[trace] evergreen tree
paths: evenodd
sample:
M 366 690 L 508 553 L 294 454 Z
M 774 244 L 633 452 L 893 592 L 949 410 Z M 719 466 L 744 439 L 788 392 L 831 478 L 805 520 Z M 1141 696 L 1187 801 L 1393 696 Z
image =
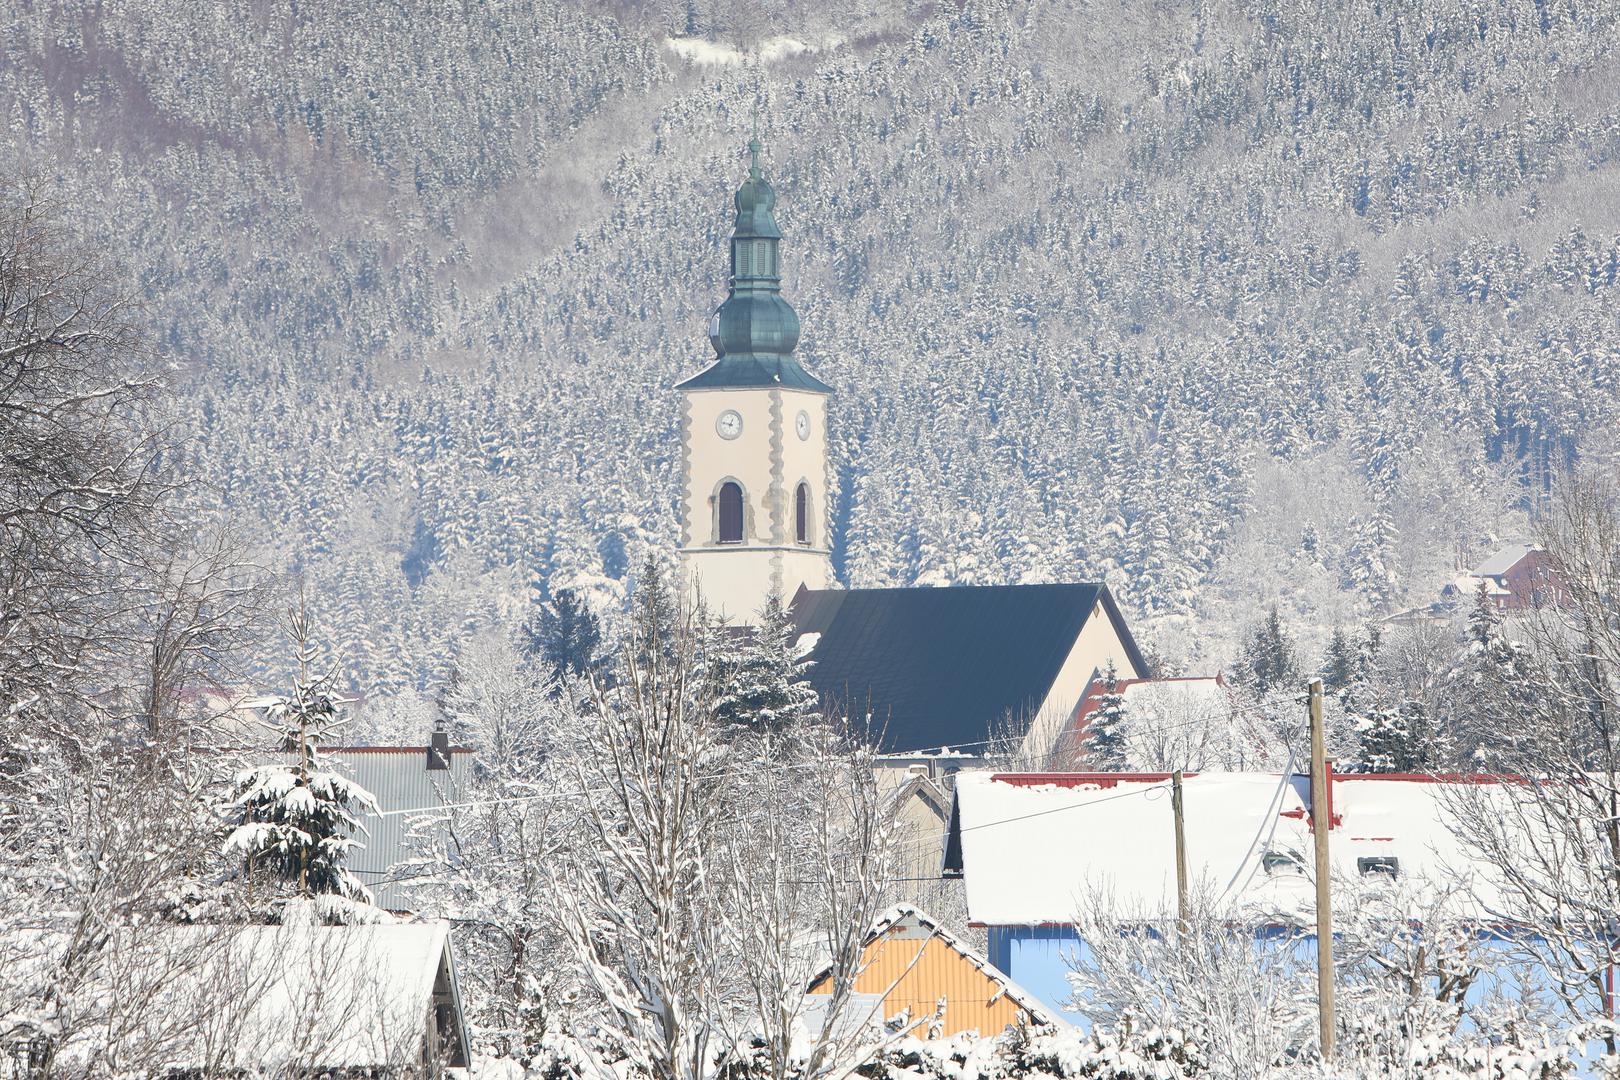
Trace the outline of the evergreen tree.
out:
M 724 629 L 711 668 L 716 679 L 716 715 L 725 728 L 733 731 L 744 729 L 762 734 L 788 734 L 817 714 L 818 697 L 804 676 L 811 664 L 797 648 L 797 633 L 787 610 L 773 595 L 761 609 L 755 627 Z
M 1377 773 L 1407 773 L 1432 771 L 1438 765 L 1441 755 L 1433 724 L 1421 702 L 1408 700 L 1395 710 L 1376 710 L 1361 723 L 1359 753 L 1360 763 L 1367 771 Z
M 1263 695 L 1274 689 L 1285 687 L 1297 678 L 1298 670 L 1294 643 L 1283 627 L 1277 609 L 1273 606 L 1268 615 L 1251 633 L 1244 646 L 1238 665 L 1238 675 L 1255 693 Z
M 1329 642 L 1327 653 L 1323 663 L 1323 680 L 1325 691 L 1338 692 L 1348 689 L 1359 675 L 1360 658 L 1349 637 L 1341 628 L 1335 627 Z
M 1128 766 L 1124 705 L 1116 666 L 1111 658 L 1103 677 L 1102 694 L 1087 726 L 1086 750 L 1089 762 L 1093 768 L 1102 771 L 1123 771 Z
M 228 807 L 229 834 L 225 847 L 245 860 L 247 877 L 267 877 L 302 896 L 328 895 L 370 903 L 370 891 L 342 865 L 348 850 L 362 845 L 353 835 L 364 830 L 357 815 L 378 808 L 373 796 L 356 783 L 325 767 L 320 748 L 340 722 L 339 703 L 333 691 L 333 671 L 317 676 L 310 672 L 316 653 L 309 640 L 307 612 L 300 610 L 292 615 L 292 628 L 298 651 L 298 672 L 291 695 L 266 697 L 257 703 L 280 735 L 282 748 L 292 759 L 247 768 L 235 775 L 233 797 Z
M 553 681 L 567 676 L 581 676 L 595 669 L 600 662 L 601 632 L 599 620 L 575 589 L 564 588 L 556 591 L 549 603 L 542 604 L 539 613 L 523 627 L 525 653 L 538 659 Z

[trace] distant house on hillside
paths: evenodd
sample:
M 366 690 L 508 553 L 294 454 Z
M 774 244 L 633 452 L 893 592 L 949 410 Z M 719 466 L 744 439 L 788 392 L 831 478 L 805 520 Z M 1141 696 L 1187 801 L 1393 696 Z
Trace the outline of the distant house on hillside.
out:
M 1552 599 L 1557 587 L 1556 571 L 1545 549 L 1533 544 L 1511 544 L 1500 549 L 1480 564 L 1456 578 L 1441 589 L 1442 602 L 1455 605 L 1470 603 L 1483 585 L 1487 595 L 1500 612 L 1518 612 L 1528 610 Z
M 864 1014 L 851 1019 L 882 1024 L 900 1018 L 909 1034 L 947 1036 L 969 1031 L 991 1037 L 1014 1025 L 1052 1023 L 1056 1015 L 981 956 L 943 929 L 931 916 L 910 905 L 899 905 L 878 918 L 864 941 L 860 972 L 855 979 L 853 1008 Z M 832 971 L 819 973 L 809 988 L 810 1001 L 831 996 Z
M 790 612 L 811 666 L 807 675 L 827 709 L 846 710 L 852 719 L 866 722 L 880 751 L 912 766 L 951 750 L 957 759 L 980 757 L 1000 738 L 1026 760 L 1044 762 L 1052 755 L 1097 673 L 1112 663 L 1124 678 L 1146 677 L 1146 665 L 1107 586 L 1099 584 L 1036 585 L 798 591 Z

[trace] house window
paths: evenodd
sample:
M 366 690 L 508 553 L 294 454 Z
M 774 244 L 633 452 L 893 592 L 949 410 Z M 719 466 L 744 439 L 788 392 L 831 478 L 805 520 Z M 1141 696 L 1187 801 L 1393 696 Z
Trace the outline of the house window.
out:
M 807 483 L 802 482 L 796 487 L 795 498 L 795 535 L 797 543 L 808 545 L 810 541 L 809 510 L 809 489 Z
M 1399 858 L 1394 856 L 1357 857 L 1357 868 L 1361 875 L 1381 874 L 1393 877 L 1399 874 Z
M 742 543 L 743 538 L 743 495 L 740 485 L 729 480 L 721 486 L 718 496 L 718 542 L 724 544 Z

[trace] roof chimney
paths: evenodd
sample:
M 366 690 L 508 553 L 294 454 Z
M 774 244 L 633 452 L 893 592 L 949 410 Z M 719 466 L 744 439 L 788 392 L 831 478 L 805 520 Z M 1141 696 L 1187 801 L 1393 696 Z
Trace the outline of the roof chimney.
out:
M 449 770 L 451 766 L 451 751 L 448 733 L 441 729 L 436 729 L 432 732 L 430 745 L 427 752 L 426 765 L 427 771 L 436 771 Z

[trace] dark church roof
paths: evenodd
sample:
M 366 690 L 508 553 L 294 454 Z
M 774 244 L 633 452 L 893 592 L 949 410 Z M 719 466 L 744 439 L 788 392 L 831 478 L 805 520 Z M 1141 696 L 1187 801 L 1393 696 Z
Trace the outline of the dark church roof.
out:
M 813 663 L 807 675 L 828 709 L 846 709 L 853 719 L 869 714 L 883 752 L 911 752 L 956 745 L 974 752 L 1010 717 L 1022 725 L 1040 708 L 1099 598 L 1138 670 L 1144 670 L 1135 645 L 1106 587 L 1096 583 L 1039 585 L 798 591 L 791 610 L 798 634 L 820 634 L 809 656 Z

